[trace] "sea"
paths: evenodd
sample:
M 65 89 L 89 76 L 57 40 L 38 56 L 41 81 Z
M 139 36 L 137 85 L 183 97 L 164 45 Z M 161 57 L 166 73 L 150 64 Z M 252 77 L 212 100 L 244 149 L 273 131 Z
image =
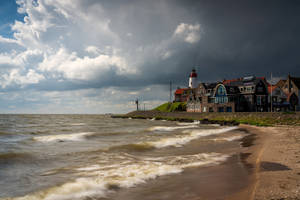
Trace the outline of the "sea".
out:
M 227 195 L 229 190 L 235 191 L 244 187 L 244 177 L 247 177 L 247 170 L 242 163 L 238 154 L 241 148 L 241 139 L 249 134 L 238 127 L 232 126 L 222 126 L 215 124 L 202 124 L 198 121 L 188 123 L 150 119 L 123 119 L 113 118 L 109 115 L 0 115 L 0 200 L 80 200 L 147 199 L 201 199 L 201 195 L 205 196 L 212 190 L 209 195 L 216 195 L 218 190 L 224 190 L 221 195 Z M 238 173 L 237 178 L 231 178 Z

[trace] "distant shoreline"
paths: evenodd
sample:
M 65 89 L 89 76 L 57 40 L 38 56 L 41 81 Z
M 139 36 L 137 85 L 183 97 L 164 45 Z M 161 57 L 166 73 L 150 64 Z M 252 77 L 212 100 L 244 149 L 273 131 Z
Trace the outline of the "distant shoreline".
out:
M 225 113 L 203 113 L 181 112 L 163 112 L 153 110 L 149 111 L 134 111 L 126 114 L 114 115 L 110 116 L 113 118 L 123 118 L 146 119 L 166 120 L 171 121 L 180 121 L 191 122 L 195 120 L 198 120 L 205 124 L 205 123 L 209 124 L 232 125 L 246 124 L 258 126 L 274 126 L 279 125 L 300 126 L 300 113 L 298 112 L 247 112 Z

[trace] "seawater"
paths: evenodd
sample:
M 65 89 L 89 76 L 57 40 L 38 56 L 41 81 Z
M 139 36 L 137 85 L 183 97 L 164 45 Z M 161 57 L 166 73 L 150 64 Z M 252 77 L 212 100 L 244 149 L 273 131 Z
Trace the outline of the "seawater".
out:
M 149 181 L 168 175 L 180 174 L 187 169 L 214 166 L 225 162 L 230 156 L 233 149 L 238 147 L 238 140 L 245 136 L 237 127 L 225 127 L 213 125 L 202 125 L 198 122 L 190 123 L 183 123 L 164 121 L 132 119 L 118 119 L 105 115 L 0 115 L 0 199 L 44 200 L 64 200 L 97 199 L 103 198 L 112 200 L 114 195 L 120 189 L 136 187 Z

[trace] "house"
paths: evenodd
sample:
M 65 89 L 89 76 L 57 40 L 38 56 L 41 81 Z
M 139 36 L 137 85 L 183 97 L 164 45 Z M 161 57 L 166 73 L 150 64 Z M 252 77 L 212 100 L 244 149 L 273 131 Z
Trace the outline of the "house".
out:
M 300 98 L 300 78 L 298 77 L 291 77 L 289 74 L 287 80 L 280 80 L 276 85 L 280 88 L 281 88 L 283 92 L 287 95 L 287 101 L 288 101 L 290 105 L 290 109 L 293 110 L 299 111 L 300 109 L 300 104 L 299 106 Z
M 258 78 L 251 76 L 247 77 L 229 80 L 224 80 L 223 82 L 210 84 L 204 83 L 200 83 L 197 88 L 195 88 L 191 94 L 188 99 L 187 106 L 187 111 L 190 112 L 245 112 L 264 111 L 268 111 L 268 94 L 267 83 L 264 77 Z
M 176 89 L 176 90 L 174 94 L 174 98 L 175 96 L 174 102 L 187 102 L 188 99 L 192 90 L 191 88 L 180 88 Z
M 269 83 L 268 90 L 269 95 L 268 97 L 269 107 L 268 111 L 285 111 L 289 110 L 290 104 L 287 100 L 287 96 L 283 91 L 277 84 L 275 85 L 270 85 Z M 272 98 L 272 103 L 271 101 Z
M 243 112 L 247 112 L 268 111 L 268 90 L 267 88 L 268 84 L 265 78 L 263 77 L 248 76 L 246 77 L 240 78 L 227 81 L 223 81 L 224 85 L 231 86 L 237 86 L 240 92 L 240 95 L 237 101 L 237 107 L 236 111 Z
M 237 87 L 233 86 L 227 86 L 221 83 L 211 83 L 209 84 L 201 83 L 196 90 L 194 98 L 190 98 L 187 105 L 187 111 L 190 112 L 235 112 L 237 104 L 237 99 L 239 96 L 239 91 Z

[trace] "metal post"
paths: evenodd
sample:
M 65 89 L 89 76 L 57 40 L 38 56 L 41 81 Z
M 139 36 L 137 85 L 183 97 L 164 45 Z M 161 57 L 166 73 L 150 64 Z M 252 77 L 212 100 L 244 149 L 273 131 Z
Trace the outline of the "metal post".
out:
M 170 98 L 169 96 L 170 100 L 170 104 L 172 101 L 172 81 L 170 81 Z
M 272 72 L 271 74 L 271 112 L 273 112 L 273 105 L 272 92 Z
M 135 102 L 136 104 L 137 108 L 137 112 L 139 109 L 139 100 L 137 98 Z

